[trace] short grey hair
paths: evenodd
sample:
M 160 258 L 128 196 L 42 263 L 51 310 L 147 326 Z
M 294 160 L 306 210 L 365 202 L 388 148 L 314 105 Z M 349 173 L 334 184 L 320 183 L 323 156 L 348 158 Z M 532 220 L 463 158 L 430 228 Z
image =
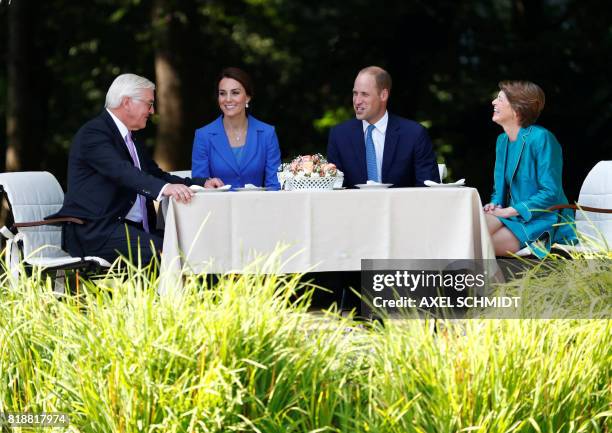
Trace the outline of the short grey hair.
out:
M 106 95 L 105 108 L 110 109 L 117 108 L 121 103 L 123 97 L 136 97 L 140 96 L 140 91 L 144 89 L 150 89 L 155 90 L 155 84 L 146 78 L 133 74 L 128 73 L 117 76 L 109 88 Z

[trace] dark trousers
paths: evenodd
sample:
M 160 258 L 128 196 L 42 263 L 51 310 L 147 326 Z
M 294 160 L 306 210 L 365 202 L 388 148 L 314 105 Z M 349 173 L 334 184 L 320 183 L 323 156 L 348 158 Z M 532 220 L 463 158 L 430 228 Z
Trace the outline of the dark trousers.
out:
M 316 290 L 313 295 L 312 304 L 313 308 L 327 308 L 335 303 L 339 309 L 345 310 L 350 310 L 355 309 L 358 315 L 361 310 L 361 301 L 359 297 L 353 290 L 360 292 L 361 284 L 361 273 L 358 271 L 338 271 L 334 272 L 325 272 L 307 273 L 302 278 L 302 282 L 310 282 L 327 290 Z
M 74 229 L 74 226 L 66 225 L 63 232 L 64 236 L 64 244 L 68 252 L 73 256 L 79 257 L 88 256 L 95 256 L 100 257 L 112 263 L 120 255 L 130 259 L 134 263 L 138 263 L 140 258 L 140 263 L 144 264 L 148 264 L 154 256 L 159 256 L 163 246 L 163 232 L 159 231 L 154 231 L 150 233 L 145 232 L 141 224 L 127 221 L 125 223 L 117 224 L 113 232 L 109 237 L 105 244 L 100 247 L 95 249 L 89 248 L 83 243 Z

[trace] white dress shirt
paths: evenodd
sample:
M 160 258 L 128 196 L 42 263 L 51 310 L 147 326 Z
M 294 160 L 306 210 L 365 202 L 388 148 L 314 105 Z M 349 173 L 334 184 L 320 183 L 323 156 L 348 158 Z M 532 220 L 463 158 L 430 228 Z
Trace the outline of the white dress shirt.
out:
M 131 221 L 139 223 L 143 222 L 143 216 L 137 199 L 131 208 L 125 218 Z M 119 130 L 120 134 L 123 138 L 127 149 L 127 145 L 126 138 L 130 132 L 125 124 L 119 119 L 109 110 L 107 110 Z M 158 202 L 160 200 L 163 192 L 167 184 L 162 188 L 157 198 Z M 139 157 L 136 151 L 136 157 L 138 161 L 138 165 L 140 165 Z M 129 148 L 128 151 L 129 154 Z
M 389 112 L 385 111 L 384 115 L 379 121 L 374 124 L 375 127 L 372 132 L 372 136 L 374 144 L 376 156 L 376 162 L 377 168 L 378 178 L 382 183 L 382 164 L 384 149 L 384 145 L 386 132 L 388 121 L 388 113 Z M 363 119 L 364 143 L 367 137 L 367 129 L 370 124 L 365 120 Z

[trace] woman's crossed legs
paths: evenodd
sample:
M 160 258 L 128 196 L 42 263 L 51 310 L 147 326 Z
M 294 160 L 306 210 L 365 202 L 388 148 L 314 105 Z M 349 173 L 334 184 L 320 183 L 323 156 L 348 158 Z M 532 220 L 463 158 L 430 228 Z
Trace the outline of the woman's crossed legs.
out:
M 514 235 L 499 219 L 499 218 L 491 214 L 485 214 L 488 229 L 492 239 L 496 256 L 509 256 L 513 253 L 516 253 L 520 248 L 520 244 L 518 240 Z

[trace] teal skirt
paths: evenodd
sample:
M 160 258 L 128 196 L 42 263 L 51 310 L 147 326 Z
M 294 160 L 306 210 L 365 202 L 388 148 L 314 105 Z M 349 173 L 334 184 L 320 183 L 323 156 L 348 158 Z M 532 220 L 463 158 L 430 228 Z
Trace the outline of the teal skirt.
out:
M 508 218 L 497 217 L 513 234 L 519 242 L 521 250 L 527 245 L 535 256 L 542 258 L 548 254 L 553 243 L 573 244 L 577 241 L 573 213 L 570 209 L 566 209 L 562 213 L 561 217 L 555 212 L 542 211 L 539 215 L 533 218 L 529 221 L 525 221 L 521 216 L 516 216 Z
M 507 218 L 497 217 L 513 234 L 518 240 L 520 245 L 521 249 L 525 247 L 530 241 L 526 232 L 525 227 L 523 222 L 519 221 L 520 217 L 513 217 Z

